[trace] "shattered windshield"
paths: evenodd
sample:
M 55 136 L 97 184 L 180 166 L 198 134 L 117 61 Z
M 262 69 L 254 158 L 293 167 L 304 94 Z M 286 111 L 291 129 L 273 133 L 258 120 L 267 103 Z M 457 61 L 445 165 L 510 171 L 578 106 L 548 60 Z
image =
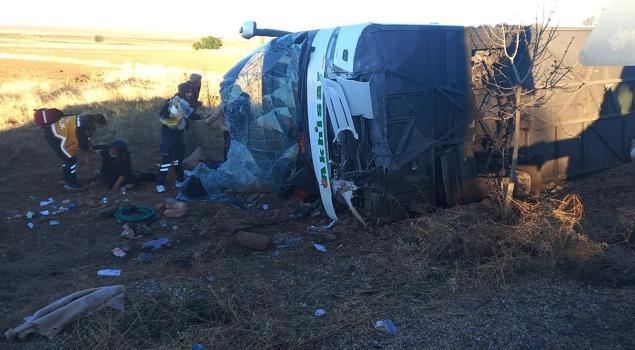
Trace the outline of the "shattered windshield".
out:
M 300 68 L 299 64 L 302 48 L 306 40 L 306 33 L 293 33 L 273 40 L 244 59 L 226 74 L 221 85 L 221 105 L 224 112 L 226 127 L 232 137 L 226 162 L 220 165 L 217 170 L 207 169 L 197 169 L 195 173 L 208 194 L 221 193 L 227 189 L 242 193 L 279 191 L 293 167 L 299 150 L 296 123 L 302 115 L 299 105 L 298 85 Z

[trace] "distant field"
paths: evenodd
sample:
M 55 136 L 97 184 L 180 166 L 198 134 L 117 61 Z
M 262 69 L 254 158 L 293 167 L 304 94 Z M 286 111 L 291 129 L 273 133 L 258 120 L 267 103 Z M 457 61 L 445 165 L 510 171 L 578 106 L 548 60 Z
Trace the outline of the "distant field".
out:
M 111 100 L 150 99 L 158 97 L 164 98 L 175 92 L 177 84 L 183 80 L 192 72 L 202 73 L 205 78 L 202 102 L 210 104 L 217 93 L 218 85 L 223 74 L 237 62 L 261 43 L 251 41 L 225 41 L 224 47 L 219 50 L 192 50 L 191 43 L 196 39 L 119 36 L 115 37 L 105 35 L 103 43 L 95 43 L 93 35 L 62 32 L 43 33 L 39 31 L 32 33 L 18 33 L 14 30 L 3 28 L 0 32 L 0 130 L 21 125 L 30 120 L 30 110 L 44 106 L 63 108 Z
M 104 113 L 110 121 L 109 135 L 135 140 L 140 144 L 158 142 L 156 114 L 162 102 L 176 92 L 177 85 L 186 79 L 193 72 L 201 73 L 204 78 L 199 100 L 210 109 L 218 103 L 218 87 L 224 73 L 242 58 L 261 44 L 257 41 L 224 41 L 224 46 L 218 50 L 193 50 L 190 45 L 198 38 L 168 38 L 121 35 L 104 35 L 104 42 L 98 43 L 94 42 L 94 34 L 38 31 L 32 33 L 0 28 L 0 134 L 0 147 L 10 143 L 11 151 L 20 152 L 33 147 L 22 129 L 31 130 L 36 128 L 32 121 L 32 109 L 44 107 L 56 107 L 71 113 Z

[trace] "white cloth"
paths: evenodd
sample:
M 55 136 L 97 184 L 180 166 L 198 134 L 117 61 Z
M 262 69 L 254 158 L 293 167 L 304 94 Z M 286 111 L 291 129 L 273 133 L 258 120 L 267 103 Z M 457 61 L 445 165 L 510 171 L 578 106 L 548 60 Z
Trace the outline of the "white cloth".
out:
M 13 341 L 18 336 L 21 340 L 32 333 L 39 333 L 49 338 L 52 338 L 65 328 L 67 325 L 76 320 L 83 314 L 97 311 L 106 306 L 108 306 L 120 311 L 124 310 L 124 285 L 109 286 L 89 289 L 80 291 L 57 300 L 45 307 L 38 310 L 31 316 L 25 318 L 25 323 L 15 328 L 6 331 L 5 336 L 9 341 Z

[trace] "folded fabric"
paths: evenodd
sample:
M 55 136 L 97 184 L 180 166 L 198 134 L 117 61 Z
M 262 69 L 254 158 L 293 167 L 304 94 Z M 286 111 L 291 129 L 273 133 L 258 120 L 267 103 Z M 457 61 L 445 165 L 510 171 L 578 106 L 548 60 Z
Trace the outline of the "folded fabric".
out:
M 37 311 L 31 316 L 25 318 L 25 323 L 15 328 L 7 330 L 4 334 L 9 341 L 13 341 L 17 337 L 23 339 L 31 333 L 38 333 L 47 337 L 52 338 L 65 328 L 70 323 L 80 318 L 83 314 L 97 311 L 106 306 L 108 306 L 120 311 L 124 310 L 124 285 L 115 285 L 83 290 L 62 298 Z

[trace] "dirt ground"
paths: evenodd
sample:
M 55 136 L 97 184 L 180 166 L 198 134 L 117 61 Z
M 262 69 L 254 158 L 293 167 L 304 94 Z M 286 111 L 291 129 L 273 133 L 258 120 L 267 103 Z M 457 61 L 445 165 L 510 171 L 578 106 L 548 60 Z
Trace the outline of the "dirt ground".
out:
M 159 218 L 140 242 L 120 237 L 121 225 L 112 218 L 98 218 L 102 197 L 108 197 L 108 205 L 124 201 L 153 205 L 177 193 L 173 188 L 168 194 L 154 194 L 152 184 L 135 188 L 126 195 L 114 195 L 96 186 L 83 193 L 66 193 L 59 183 L 59 163 L 54 159 L 26 159 L 8 169 L 0 169 L 0 314 L 0 330 L 18 326 L 23 318 L 56 299 L 82 289 L 117 284 L 126 286 L 126 311 L 122 314 L 107 309 L 80 319 L 52 340 L 36 335 L 12 344 L 1 338 L 0 349 L 131 348 L 189 348 L 197 342 L 209 349 L 250 348 L 440 349 L 635 349 L 635 252 L 630 234 L 635 218 L 635 164 L 629 164 L 573 181 L 552 191 L 579 194 L 586 208 L 580 230 L 606 247 L 604 255 L 581 264 L 565 263 L 549 266 L 528 262 L 504 274 L 481 274 L 482 266 L 456 258 L 431 258 L 413 233 L 422 220 L 414 218 L 376 228 L 361 227 L 343 212 L 344 221 L 328 231 L 309 228 L 327 223 L 323 212 L 296 220 L 288 216 L 303 206 L 295 200 L 264 196 L 256 199 L 246 211 L 224 204 L 193 202 L 187 215 L 179 219 Z M 262 253 L 231 245 L 230 234 L 239 226 L 274 237 L 274 247 Z M 155 258 L 146 264 L 137 260 L 142 240 L 170 237 L 172 246 L 151 252 Z M 374 328 L 376 320 L 391 319 L 398 330 L 394 335 Z M 45 218 L 36 213 L 72 204 L 77 208 Z M 97 269 L 121 268 L 122 277 L 97 277 Z M 117 259 L 109 250 L 126 245 L 130 247 L 127 257 Z M 28 211 L 36 212 L 33 230 L 26 226 L 28 220 L 22 215 Z M 39 202 L 53 196 L 54 206 L 40 207 Z M 324 244 L 328 252 L 318 252 L 312 243 Z M 317 318 L 315 310 L 324 308 L 326 315 Z M 52 218 L 61 221 L 57 227 L 47 224 Z M 426 215 L 424 220 L 435 220 L 435 213 Z M 478 205 L 469 207 L 486 216 Z

